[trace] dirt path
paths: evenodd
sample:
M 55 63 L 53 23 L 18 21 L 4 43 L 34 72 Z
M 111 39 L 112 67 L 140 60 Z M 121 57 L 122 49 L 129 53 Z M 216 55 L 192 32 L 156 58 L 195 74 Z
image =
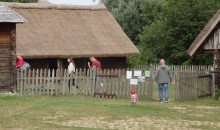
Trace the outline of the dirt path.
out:
M 129 129 L 136 130 L 156 129 L 163 129 L 182 130 L 199 130 L 199 128 L 208 127 L 210 128 L 210 126 L 214 129 L 220 129 L 220 122 L 218 123 L 209 122 L 205 121 L 206 122 L 196 121 L 178 120 L 162 118 L 158 118 L 146 117 L 131 119 L 127 118 L 124 120 L 116 120 L 112 122 L 109 122 L 105 120 L 106 119 L 102 117 L 96 118 L 98 117 L 91 117 L 89 118 L 81 118 L 77 120 L 70 120 L 66 122 L 56 122 L 55 120 L 53 121 L 45 121 L 45 122 L 59 125 L 68 126 L 82 127 L 98 129 L 113 129 L 124 130 L 122 129 L 131 130 Z

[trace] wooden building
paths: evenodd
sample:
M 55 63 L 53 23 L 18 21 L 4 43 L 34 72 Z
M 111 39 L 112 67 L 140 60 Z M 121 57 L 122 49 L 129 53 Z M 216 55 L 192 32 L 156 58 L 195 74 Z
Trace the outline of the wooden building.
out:
M 213 72 L 214 74 L 215 84 L 219 89 L 220 87 L 220 49 L 220 10 L 217 11 L 217 12 L 210 20 L 207 24 L 194 41 L 188 50 L 189 55 L 191 56 L 197 54 L 212 53 L 213 55 L 214 70 Z
M 102 3 L 96 6 L 84 6 L 58 5 L 34 3 L 36 4 L 7 4 L 26 19 L 27 19 L 28 23 L 17 26 L 17 53 L 21 54 L 26 61 L 29 62 L 32 68 L 48 68 L 53 69 L 62 68 L 66 68 L 67 66 L 66 58 L 73 57 L 77 68 L 86 68 L 89 57 L 93 56 L 100 60 L 103 68 L 126 68 L 126 57 L 140 54 L 137 48 L 123 31 L 112 15 Z
M 16 85 L 16 55 L 15 57 L 16 51 L 16 23 L 21 23 L 25 22 L 25 19 L 16 13 L 6 6 L 0 3 L 0 91 L 12 91 Z

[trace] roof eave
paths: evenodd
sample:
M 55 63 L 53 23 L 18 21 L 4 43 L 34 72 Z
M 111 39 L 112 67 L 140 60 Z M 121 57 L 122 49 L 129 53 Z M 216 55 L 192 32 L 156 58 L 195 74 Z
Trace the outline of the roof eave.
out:
M 90 57 L 91 55 L 32 55 L 33 56 L 29 55 L 22 55 L 23 58 L 27 59 L 31 59 L 46 58 L 64 58 L 68 57 L 79 58 L 85 58 Z M 111 54 L 101 55 L 95 54 L 93 55 L 92 56 L 96 57 L 124 57 L 137 56 L 140 54 L 138 53 L 130 53 L 128 54 L 114 54 L 116 55 Z

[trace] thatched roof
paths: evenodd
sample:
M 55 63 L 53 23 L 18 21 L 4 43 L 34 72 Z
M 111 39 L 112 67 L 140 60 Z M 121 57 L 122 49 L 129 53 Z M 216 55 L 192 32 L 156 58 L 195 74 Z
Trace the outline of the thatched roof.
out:
M 104 5 L 92 6 L 64 6 L 50 5 L 28 4 L 13 4 L 9 5 L 12 9 L 26 18 L 28 22 L 17 26 L 17 53 L 22 54 L 26 58 L 65 58 L 70 56 L 75 57 L 88 57 L 92 56 L 99 57 L 109 57 L 130 56 L 139 54 L 139 51 L 123 31 L 110 12 L 106 8 Z
M 219 24 L 220 20 L 220 8 L 217 12 L 210 20 L 204 28 L 197 37 L 191 45 L 187 51 L 189 54 L 191 56 L 204 46 L 205 42 L 211 33 L 218 24 Z
M 0 3 L 0 23 L 24 23 L 26 21 L 23 17 L 16 13 L 6 6 Z

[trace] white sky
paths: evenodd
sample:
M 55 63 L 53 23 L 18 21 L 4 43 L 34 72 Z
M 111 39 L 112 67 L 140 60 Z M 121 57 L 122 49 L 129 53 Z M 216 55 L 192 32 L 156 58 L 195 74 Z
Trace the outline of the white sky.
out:
M 99 1 L 100 0 L 48 0 L 50 3 L 55 4 L 61 4 L 76 5 L 98 5 Z

